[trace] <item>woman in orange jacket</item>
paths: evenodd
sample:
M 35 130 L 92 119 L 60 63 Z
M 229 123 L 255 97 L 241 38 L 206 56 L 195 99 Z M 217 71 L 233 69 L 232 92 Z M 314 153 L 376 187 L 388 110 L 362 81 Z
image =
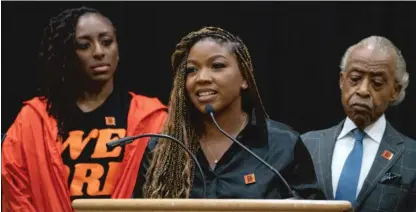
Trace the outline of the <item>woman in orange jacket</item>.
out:
M 129 198 L 133 191 L 143 153 L 147 145 L 147 137 L 122 147 L 108 149 L 105 144 L 109 141 L 136 134 L 159 132 L 166 118 L 166 107 L 157 99 L 131 93 L 114 86 L 113 77 L 118 65 L 119 53 L 115 27 L 109 19 L 94 9 L 82 7 L 63 11 L 52 19 L 45 29 L 40 57 L 45 79 L 41 90 L 43 94 L 26 102 L 12 125 L 7 132 L 2 147 L 1 173 L 2 177 L 3 209 L 7 211 L 24 211 L 63 212 L 72 211 L 71 200 L 78 198 Z

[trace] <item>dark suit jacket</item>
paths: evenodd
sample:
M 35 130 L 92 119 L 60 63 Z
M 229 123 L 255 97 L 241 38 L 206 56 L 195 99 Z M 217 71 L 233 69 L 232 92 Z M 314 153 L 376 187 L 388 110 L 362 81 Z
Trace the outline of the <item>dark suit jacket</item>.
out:
M 387 121 L 386 129 L 384 134 L 374 161 L 357 198 L 357 205 L 354 211 L 365 212 L 412 212 L 416 211 L 416 141 L 409 138 L 403 135 L 396 130 Z M 338 125 L 328 129 L 308 132 L 301 136 L 312 157 L 317 175 L 318 182 L 328 199 L 334 199 L 333 193 L 331 168 L 333 152 L 336 140 L 343 126 L 345 120 Z M 385 149 L 393 153 L 393 157 L 389 160 L 382 156 Z M 395 180 L 388 181 L 386 177 L 392 174 L 401 175 Z

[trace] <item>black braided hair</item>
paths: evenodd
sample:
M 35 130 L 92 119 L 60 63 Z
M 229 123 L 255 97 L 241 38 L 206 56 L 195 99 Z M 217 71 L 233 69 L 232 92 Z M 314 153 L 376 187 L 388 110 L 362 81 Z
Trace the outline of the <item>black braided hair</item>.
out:
M 75 31 L 78 20 L 81 16 L 87 13 L 94 13 L 99 14 L 106 18 L 96 9 L 85 7 L 80 7 L 65 10 L 49 20 L 49 24 L 45 27 L 43 36 L 40 47 L 39 60 L 39 68 L 41 72 L 41 76 L 42 84 L 39 90 L 43 99 L 47 101 L 47 108 L 48 114 L 57 120 L 58 130 L 58 139 L 64 136 L 65 123 L 70 119 L 70 107 L 76 100 L 76 94 L 74 84 L 76 77 L 76 71 L 79 67 L 75 50 Z
M 195 154 L 200 146 L 199 141 L 202 131 L 201 121 L 195 116 L 196 110 L 189 99 L 185 89 L 187 58 L 190 50 L 195 43 L 204 39 L 213 39 L 217 42 L 232 45 L 231 51 L 235 54 L 240 67 L 241 72 L 244 78 L 248 83 L 248 89 L 242 93 L 243 109 L 251 115 L 251 110 L 255 110 L 256 124 L 259 129 L 264 130 L 263 135 L 267 134 L 266 123 L 267 114 L 264 108 L 255 82 L 252 63 L 248 50 L 241 39 L 222 29 L 214 27 L 205 27 L 197 31 L 192 32 L 185 36 L 177 45 L 175 51 L 172 56 L 172 64 L 174 72 L 174 83 L 170 98 L 168 119 L 167 120 L 162 133 L 170 135 L 184 142 L 184 144 L 191 152 Z M 194 164 L 186 152 L 175 144 L 161 138 L 153 151 L 152 150 L 153 157 L 146 176 L 146 181 L 143 187 L 143 195 L 147 198 L 189 198 L 191 190 L 193 184 Z

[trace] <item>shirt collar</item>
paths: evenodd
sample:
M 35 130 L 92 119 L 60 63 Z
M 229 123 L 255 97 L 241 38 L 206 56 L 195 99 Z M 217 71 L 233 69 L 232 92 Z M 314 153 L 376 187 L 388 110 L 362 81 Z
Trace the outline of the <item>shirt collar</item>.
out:
M 263 128 L 266 127 L 267 129 L 267 117 L 266 119 L 264 125 L 259 124 L 259 121 L 256 116 L 255 109 L 254 109 L 250 112 L 252 113 L 247 113 L 249 119 L 247 124 L 241 132 L 237 135 L 236 139 L 240 141 L 242 143 L 246 145 L 254 146 L 261 145 L 268 141 L 268 135 L 266 132 L 268 131 Z
M 365 127 L 364 131 L 370 138 L 378 143 L 380 143 L 384 134 L 384 133 L 386 126 L 386 121 L 384 113 L 377 121 Z M 344 123 L 343 129 L 341 131 L 337 139 L 340 139 L 344 137 L 353 130 L 357 128 L 357 127 L 353 121 L 348 117 L 347 117 Z

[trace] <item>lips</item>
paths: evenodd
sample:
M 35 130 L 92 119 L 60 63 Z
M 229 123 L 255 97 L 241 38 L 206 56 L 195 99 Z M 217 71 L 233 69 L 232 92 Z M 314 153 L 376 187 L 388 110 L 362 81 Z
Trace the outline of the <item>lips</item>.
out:
M 91 66 L 91 69 L 96 72 L 104 72 L 109 70 L 110 66 L 109 64 L 99 63 L 101 64 L 98 64 Z
M 211 101 L 217 96 L 218 92 L 212 89 L 199 89 L 201 90 L 197 90 L 196 95 L 197 96 L 199 101 L 204 102 Z

